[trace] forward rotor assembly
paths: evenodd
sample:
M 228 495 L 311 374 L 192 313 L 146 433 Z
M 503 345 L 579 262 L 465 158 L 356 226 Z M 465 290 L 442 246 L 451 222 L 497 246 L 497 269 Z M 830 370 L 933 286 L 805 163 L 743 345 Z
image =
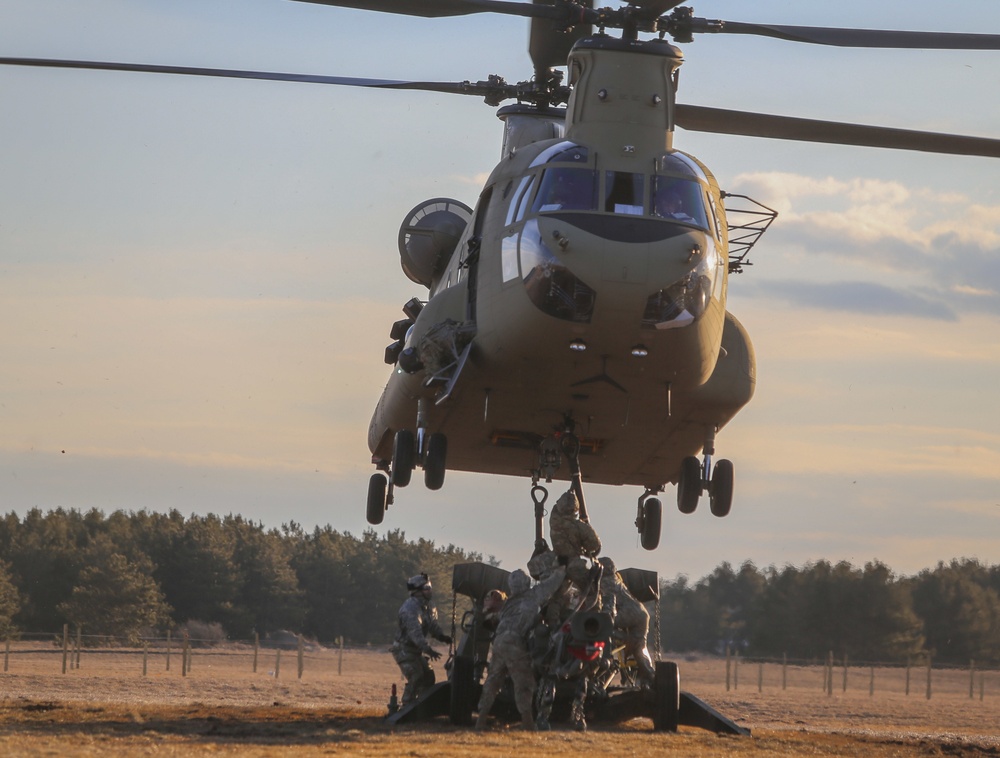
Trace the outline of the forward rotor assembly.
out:
M 0 57 L 0 65 L 34 66 L 142 72 L 287 81 L 387 89 L 406 89 L 479 96 L 493 106 L 510 99 L 542 108 L 567 103 L 571 91 L 556 68 L 565 64 L 571 47 L 581 39 L 611 29 L 619 30 L 625 40 L 636 40 L 639 34 L 654 34 L 680 44 L 691 42 L 696 34 L 732 34 L 760 36 L 801 43 L 864 48 L 967 50 L 1000 50 L 1000 35 L 988 34 L 857 29 L 749 23 L 696 17 L 692 8 L 680 0 L 634 0 L 617 8 L 595 8 L 592 0 L 533 0 L 529 3 L 506 0 L 294 0 L 324 5 L 429 18 L 438 18 L 487 13 L 521 16 L 531 20 L 528 50 L 534 69 L 533 79 L 512 84 L 496 74 L 479 81 L 443 82 L 392 80 L 241 70 L 56 59 Z M 815 120 L 680 104 L 676 105 L 675 124 L 687 130 L 750 136 L 993 157 L 1000 157 L 1000 140 Z

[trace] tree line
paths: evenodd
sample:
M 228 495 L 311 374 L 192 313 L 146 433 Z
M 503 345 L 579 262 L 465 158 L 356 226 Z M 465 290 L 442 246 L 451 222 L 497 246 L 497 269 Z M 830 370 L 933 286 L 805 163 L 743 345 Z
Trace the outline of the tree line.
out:
M 275 530 L 237 516 L 184 516 L 176 510 L 164 513 L 32 509 L 22 519 L 12 512 L 0 518 L 0 640 L 21 633 L 54 632 L 69 624 L 87 635 L 102 635 L 130 641 L 187 626 L 225 638 L 244 640 L 289 629 L 328 644 L 340 637 L 353 643 L 386 644 L 393 638 L 408 576 L 427 571 L 434 584 L 440 613 L 449 623 L 452 565 L 482 559 L 482 555 L 424 539 L 410 540 L 398 529 L 380 537 L 371 529 L 358 536 L 325 527 L 307 531 L 293 521 Z M 726 562 L 695 583 L 684 576 L 660 581 L 660 645 L 663 650 L 721 652 L 728 646 L 755 657 L 820 658 L 832 650 L 855 661 L 892 662 L 932 655 L 937 662 L 1000 664 L 1000 568 L 965 559 L 938 564 L 911 577 L 898 576 L 877 560 L 859 569 L 848 563 L 815 562 L 804 566 L 760 569 L 750 562 L 736 569 Z
M 988 566 L 970 558 L 939 563 L 912 576 L 897 576 L 883 563 L 874 560 L 859 569 L 846 562 L 819 561 L 800 567 L 758 569 L 753 563 L 745 563 L 737 570 L 725 562 L 711 574 L 694 583 L 682 576 L 671 582 L 661 582 L 661 627 L 666 650 L 720 652 L 727 646 L 754 657 L 779 658 L 784 654 L 799 659 L 821 658 L 830 651 L 858 662 L 902 662 L 915 659 L 966 665 L 972 660 L 985 665 L 1000 664 L 1000 566 Z
M 328 644 L 340 637 L 354 643 L 386 643 L 394 637 L 407 577 L 426 571 L 438 589 L 438 603 L 450 596 L 452 565 L 482 559 L 482 555 L 424 539 L 408 540 L 399 529 L 380 537 L 370 530 L 358 537 L 326 527 L 307 531 L 293 522 L 272 530 L 238 516 L 184 516 L 175 509 L 168 513 L 80 511 L 59 509 L 48 512 L 33 508 L 22 519 L 12 512 L 0 519 L 0 639 L 19 633 L 59 631 L 66 624 L 80 627 L 85 635 L 101 635 L 136 642 L 140 637 L 194 624 L 200 633 L 245 640 L 289 629 Z

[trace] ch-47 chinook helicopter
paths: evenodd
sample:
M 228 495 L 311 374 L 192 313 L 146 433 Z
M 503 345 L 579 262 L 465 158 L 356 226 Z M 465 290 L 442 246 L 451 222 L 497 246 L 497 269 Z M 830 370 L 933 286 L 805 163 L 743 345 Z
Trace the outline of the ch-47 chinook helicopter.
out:
M 496 75 L 480 82 L 420 82 L 88 61 L 0 58 L 2 64 L 101 69 L 293 81 L 475 95 L 496 108 L 504 127 L 501 158 L 473 207 L 441 197 L 418 204 L 404 219 L 398 239 L 402 268 L 411 280 L 428 288 L 426 301 L 415 297 L 403 306 L 405 317 L 392 325 L 385 361 L 394 368 L 368 428 L 375 472 L 368 483 L 367 519 L 380 524 L 397 488 L 407 486 L 417 465 L 430 489 L 442 487 L 446 469 L 530 477 L 539 540 L 545 480 L 568 479 L 583 506 L 582 482 L 642 486 L 635 522 L 645 549 L 658 545 L 663 508 L 658 493 L 676 483 L 678 508 L 690 514 L 707 492 L 712 514 L 725 517 L 732 507 L 735 466 L 727 459 L 714 460 L 717 434 L 754 395 L 755 359 L 750 337 L 726 307 L 728 276 L 750 264 L 746 254 L 777 214 L 747 198 L 726 194 L 703 162 L 673 147 L 674 129 L 1000 158 L 1000 140 L 939 134 L 699 107 L 677 101 L 680 44 L 701 33 L 758 35 L 797 42 L 852 47 L 1000 50 L 1000 35 L 843 29 L 741 23 L 700 18 L 679 0 L 633 0 L 616 8 L 594 8 L 592 0 L 299 0 L 305 2 L 424 17 L 495 13 L 529 17 L 533 78 L 512 85 Z

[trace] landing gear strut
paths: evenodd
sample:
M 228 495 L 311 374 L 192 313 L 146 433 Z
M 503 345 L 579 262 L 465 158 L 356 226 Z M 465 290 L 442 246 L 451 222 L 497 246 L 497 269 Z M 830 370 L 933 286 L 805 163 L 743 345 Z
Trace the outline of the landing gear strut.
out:
M 375 525 L 382 523 L 386 509 L 393 503 L 393 488 L 407 486 L 410 482 L 414 468 L 419 464 L 424 469 L 424 482 L 427 489 L 438 490 L 443 486 L 446 470 L 447 448 L 447 437 L 442 433 L 427 434 L 423 400 L 419 400 L 418 405 L 416 434 L 408 429 L 400 429 L 394 435 L 391 461 L 382 461 L 379 465 L 386 473 L 377 472 L 370 477 L 366 513 L 368 523 Z
M 710 508 L 713 515 L 720 517 L 728 515 L 731 509 L 734 489 L 734 466 L 730 460 L 722 459 L 716 462 L 713 469 L 712 458 L 714 451 L 715 427 L 709 427 L 708 433 L 703 449 L 703 462 L 693 455 L 682 459 L 680 474 L 677 485 L 677 507 L 682 513 L 689 514 L 695 511 L 703 492 L 708 492 L 710 500 Z

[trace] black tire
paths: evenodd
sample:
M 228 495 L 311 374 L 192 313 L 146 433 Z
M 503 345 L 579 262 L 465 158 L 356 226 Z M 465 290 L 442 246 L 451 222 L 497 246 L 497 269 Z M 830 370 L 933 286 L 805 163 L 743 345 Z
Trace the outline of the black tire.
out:
M 396 432 L 394 440 L 391 468 L 392 484 L 397 487 L 406 487 L 410 481 L 415 460 L 415 446 L 413 432 L 403 429 Z
M 386 503 L 386 496 L 388 481 L 386 476 L 381 473 L 376 473 L 371 476 L 368 489 L 366 518 L 369 524 L 376 525 L 381 524 L 384 518 Z
M 712 514 L 718 517 L 725 517 L 731 511 L 734 489 L 734 465 L 730 460 L 722 459 L 715 464 L 710 491 L 710 506 Z
M 649 498 L 643 502 L 643 525 L 640 535 L 640 541 L 643 548 L 650 551 L 657 548 L 660 540 L 662 517 L 662 502 L 656 498 Z
M 446 470 L 447 446 L 447 439 L 445 435 L 440 433 L 430 434 L 424 464 L 424 477 L 426 487 L 431 490 L 437 490 L 441 488 L 444 482 Z
M 701 464 L 698 458 L 694 456 L 688 456 L 682 460 L 681 471 L 677 487 L 677 499 L 678 509 L 685 514 L 691 514 L 696 510 L 702 491 L 702 481 Z
M 451 723 L 462 726 L 473 724 L 472 714 L 478 699 L 475 677 L 475 667 L 473 658 L 466 656 L 456 656 L 453 660 L 453 664 L 450 676 L 450 692 L 449 715 Z
M 654 682 L 654 701 L 653 722 L 655 731 L 662 731 L 677 732 L 679 724 L 680 696 L 679 669 L 675 662 L 666 661 L 660 661 L 656 663 Z

